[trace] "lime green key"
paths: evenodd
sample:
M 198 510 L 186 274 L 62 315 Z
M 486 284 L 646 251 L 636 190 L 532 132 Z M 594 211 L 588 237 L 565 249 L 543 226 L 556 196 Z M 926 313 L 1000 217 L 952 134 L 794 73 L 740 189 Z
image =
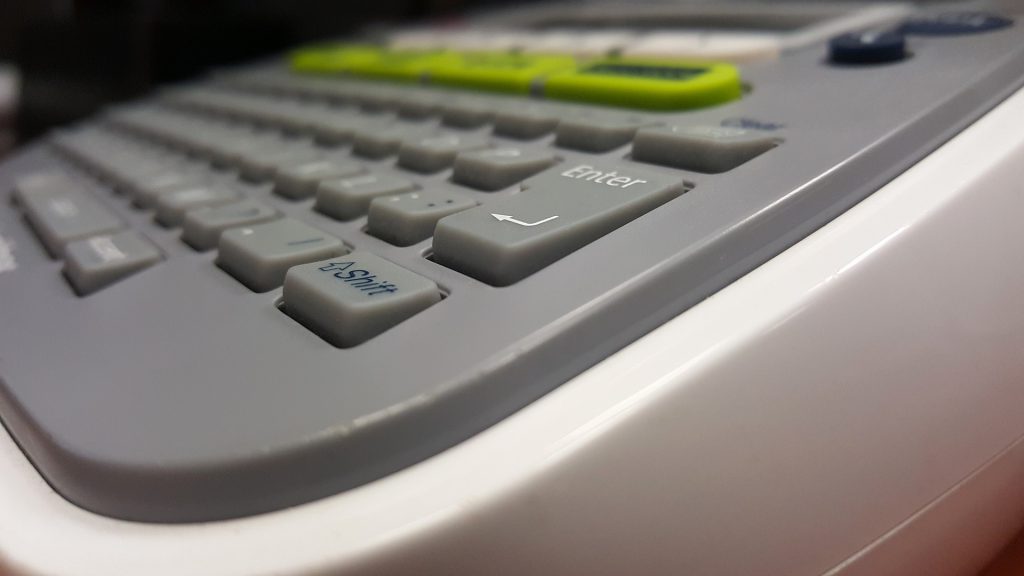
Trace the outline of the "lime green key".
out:
M 366 45 L 334 44 L 305 47 L 290 54 L 290 64 L 293 71 L 305 73 L 337 73 L 349 71 L 353 65 L 375 61 L 379 60 L 382 50 L 378 47 Z
M 463 53 L 458 60 L 432 66 L 429 70 L 430 81 L 434 83 L 501 92 L 529 93 L 533 82 L 551 73 L 576 69 L 577 63 L 573 57 L 565 55 L 534 55 L 491 52 Z
M 354 75 L 382 78 L 396 80 L 417 81 L 426 76 L 430 70 L 459 61 L 460 57 L 457 53 L 442 51 L 381 51 L 373 58 L 361 59 L 353 62 L 347 67 L 347 71 Z
M 587 102 L 632 108 L 655 110 L 680 110 L 704 107 L 724 103 L 739 98 L 742 92 L 739 73 L 731 64 L 662 59 L 642 59 L 622 58 L 592 61 L 575 70 L 551 74 L 544 82 L 543 93 L 547 98 Z

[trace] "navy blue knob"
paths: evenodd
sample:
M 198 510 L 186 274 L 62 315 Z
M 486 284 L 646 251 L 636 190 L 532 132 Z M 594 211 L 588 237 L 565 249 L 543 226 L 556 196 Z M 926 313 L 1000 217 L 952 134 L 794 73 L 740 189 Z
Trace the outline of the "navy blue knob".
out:
M 851 64 L 869 64 L 893 62 L 904 59 L 907 55 L 904 36 L 899 31 L 867 31 L 844 34 L 831 39 L 829 45 L 831 61 L 836 63 Z
M 1013 21 L 1009 18 L 982 12 L 949 12 L 937 14 L 918 16 L 910 19 L 903 24 L 901 29 L 905 34 L 912 35 L 934 36 L 957 35 L 980 33 L 1001 29 L 1012 25 Z

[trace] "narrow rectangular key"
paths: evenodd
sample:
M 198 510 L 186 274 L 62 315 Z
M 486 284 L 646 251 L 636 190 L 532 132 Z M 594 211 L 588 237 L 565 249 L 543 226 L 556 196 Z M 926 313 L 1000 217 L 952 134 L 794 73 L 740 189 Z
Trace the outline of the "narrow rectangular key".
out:
M 255 292 L 264 292 L 281 285 L 287 270 L 292 266 L 345 254 L 348 250 L 340 240 L 294 219 L 286 218 L 265 223 L 226 230 L 220 237 L 216 262 L 222 268 Z
M 559 111 L 553 108 L 539 104 L 528 104 L 521 106 L 511 107 L 507 110 L 500 110 L 494 118 L 494 132 L 503 136 L 525 140 L 539 138 L 552 132 L 560 120 Z
M 182 189 L 193 187 L 202 183 L 204 179 L 199 174 L 180 171 L 175 169 L 171 169 L 149 174 L 134 178 L 130 178 L 125 184 L 125 192 L 132 198 L 132 204 L 137 207 L 147 209 L 154 206 L 158 197 L 163 194 Z
M 393 244 L 401 246 L 407 246 L 426 239 L 432 235 L 437 221 L 444 217 L 476 206 L 477 202 L 462 194 L 447 190 L 433 189 L 374 199 L 370 204 L 367 223 L 369 233 Z
M 172 227 L 180 225 L 187 211 L 206 206 L 214 206 L 231 202 L 239 198 L 241 193 L 233 189 L 222 185 L 203 185 L 170 192 L 157 197 L 155 220 L 166 227 Z
M 634 140 L 632 156 L 634 160 L 705 173 L 721 173 L 732 169 L 775 147 L 779 140 L 771 134 L 741 128 L 717 126 L 674 126 L 647 128 L 638 131 Z
M 555 164 L 557 160 L 554 155 L 546 152 L 512 147 L 504 147 L 492 149 L 460 153 L 454 161 L 453 180 L 458 183 L 485 191 L 493 191 L 508 187 Z
M 450 102 L 443 105 L 441 109 L 442 123 L 451 127 L 467 129 L 476 128 L 491 122 L 496 117 L 497 110 L 503 106 L 495 102 L 479 100 L 468 98 L 455 98 Z M 506 107 L 509 103 L 503 103 Z
M 386 128 L 361 131 L 354 135 L 353 148 L 353 153 L 357 155 L 372 159 L 380 159 L 397 153 L 404 141 L 427 136 L 436 132 L 436 128 L 431 124 L 397 124 Z
M 14 183 L 12 200 L 18 205 L 24 206 L 27 198 L 32 195 L 59 194 L 68 190 L 77 190 L 81 187 L 64 173 L 57 171 L 45 171 L 43 172 L 34 172 L 17 178 Z
M 349 220 L 365 215 L 373 198 L 407 192 L 415 189 L 416 185 L 411 181 L 394 176 L 372 173 L 360 176 L 326 181 L 322 183 L 318 189 L 314 208 L 318 211 L 339 220 Z
M 315 195 L 317 188 L 322 181 L 353 176 L 364 171 L 363 167 L 355 162 L 330 159 L 313 159 L 297 161 L 283 166 L 276 173 L 274 192 L 281 196 L 295 200 L 304 199 Z
M 294 267 L 289 270 L 284 281 L 283 299 L 286 312 L 335 346 L 350 347 L 364 342 L 436 303 L 441 299 L 440 291 L 434 282 L 369 253 L 356 251 L 340 257 Z
M 318 142 L 331 145 L 345 143 L 353 139 L 354 135 L 361 131 L 369 131 L 387 126 L 391 120 L 387 117 L 358 115 L 348 112 L 337 112 L 331 111 L 323 114 L 322 121 L 310 127 L 311 131 Z
M 422 173 L 430 173 L 439 171 L 449 167 L 454 161 L 457 154 L 461 152 L 480 149 L 489 146 L 489 140 L 483 137 L 472 135 L 448 134 L 435 135 L 404 142 L 401 146 L 398 156 L 398 164 L 402 167 Z
M 116 234 L 95 236 L 86 239 L 68 243 L 65 249 L 64 273 L 78 294 L 84 296 L 148 267 L 163 259 L 160 252 L 150 241 L 130 229 Z
M 239 160 L 239 167 L 243 177 L 251 181 L 259 181 L 271 178 L 283 166 L 299 161 L 316 159 L 320 156 L 321 152 L 310 146 L 299 144 L 288 144 L 280 147 L 259 149 L 251 154 L 243 155 Z
M 50 254 L 55 257 L 60 257 L 66 244 L 72 241 L 115 231 L 125 227 L 120 219 L 78 185 L 68 179 L 69 186 L 56 186 L 33 193 L 21 193 L 17 199 L 25 211 L 25 216 Z
M 630 165 L 595 162 L 591 164 L 575 163 L 551 169 L 525 182 L 523 191 L 479 207 L 449 216 L 439 221 L 435 230 L 433 248 L 435 261 L 491 284 L 501 286 L 512 284 L 670 200 L 682 192 L 682 182 L 675 176 L 643 170 Z
M 610 116 L 582 116 L 562 120 L 557 126 L 555 142 L 557 146 L 590 152 L 605 152 L 629 143 L 638 129 L 653 124 L 652 120 L 636 117 L 614 115 Z
M 200 208 L 188 211 L 184 216 L 182 239 L 188 244 L 198 250 L 207 250 L 216 247 L 222 232 L 230 228 L 261 223 L 276 219 L 281 215 L 276 210 L 255 200 L 247 199 L 241 201 L 223 205 Z

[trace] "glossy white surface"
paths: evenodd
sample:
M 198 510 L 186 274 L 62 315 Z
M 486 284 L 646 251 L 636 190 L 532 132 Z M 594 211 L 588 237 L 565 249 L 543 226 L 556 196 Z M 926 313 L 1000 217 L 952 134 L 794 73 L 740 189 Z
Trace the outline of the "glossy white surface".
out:
M 1024 181 L 1024 94 L 1019 93 L 895 181 L 788 251 L 505 421 L 432 459 L 364 487 L 293 509 L 236 521 L 176 526 L 143 525 L 103 518 L 74 507 L 49 490 L 6 435 L 0 439 L 0 566 L 13 574 L 589 574 L 824 574 L 873 544 L 856 562 L 874 558 L 884 567 L 914 559 L 913 550 L 943 546 L 949 531 L 935 530 L 915 547 L 879 538 L 901 534 L 900 525 L 924 530 L 936 524 L 907 522 L 921 511 L 949 509 L 940 498 L 965 485 L 979 510 L 1008 493 L 963 481 L 989 462 L 1005 482 L 1023 482 L 1019 451 L 1005 451 L 1024 434 L 1024 306 L 1018 305 L 1024 289 L 1024 197 L 1020 183 Z M 964 530 L 988 519 L 963 513 Z M 941 574 L 943 569 L 912 564 L 913 573 Z M 994 532 L 981 543 L 992 547 L 1000 536 Z

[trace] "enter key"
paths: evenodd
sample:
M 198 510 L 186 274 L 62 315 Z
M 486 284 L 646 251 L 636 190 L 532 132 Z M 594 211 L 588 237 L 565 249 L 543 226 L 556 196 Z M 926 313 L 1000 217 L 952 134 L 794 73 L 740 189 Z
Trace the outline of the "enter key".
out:
M 641 170 L 632 165 L 605 163 L 596 164 L 568 163 L 546 171 L 524 182 L 520 193 L 441 219 L 436 227 L 433 245 L 434 259 L 439 263 L 496 286 L 505 286 L 516 282 L 681 194 L 685 190 L 678 177 Z

